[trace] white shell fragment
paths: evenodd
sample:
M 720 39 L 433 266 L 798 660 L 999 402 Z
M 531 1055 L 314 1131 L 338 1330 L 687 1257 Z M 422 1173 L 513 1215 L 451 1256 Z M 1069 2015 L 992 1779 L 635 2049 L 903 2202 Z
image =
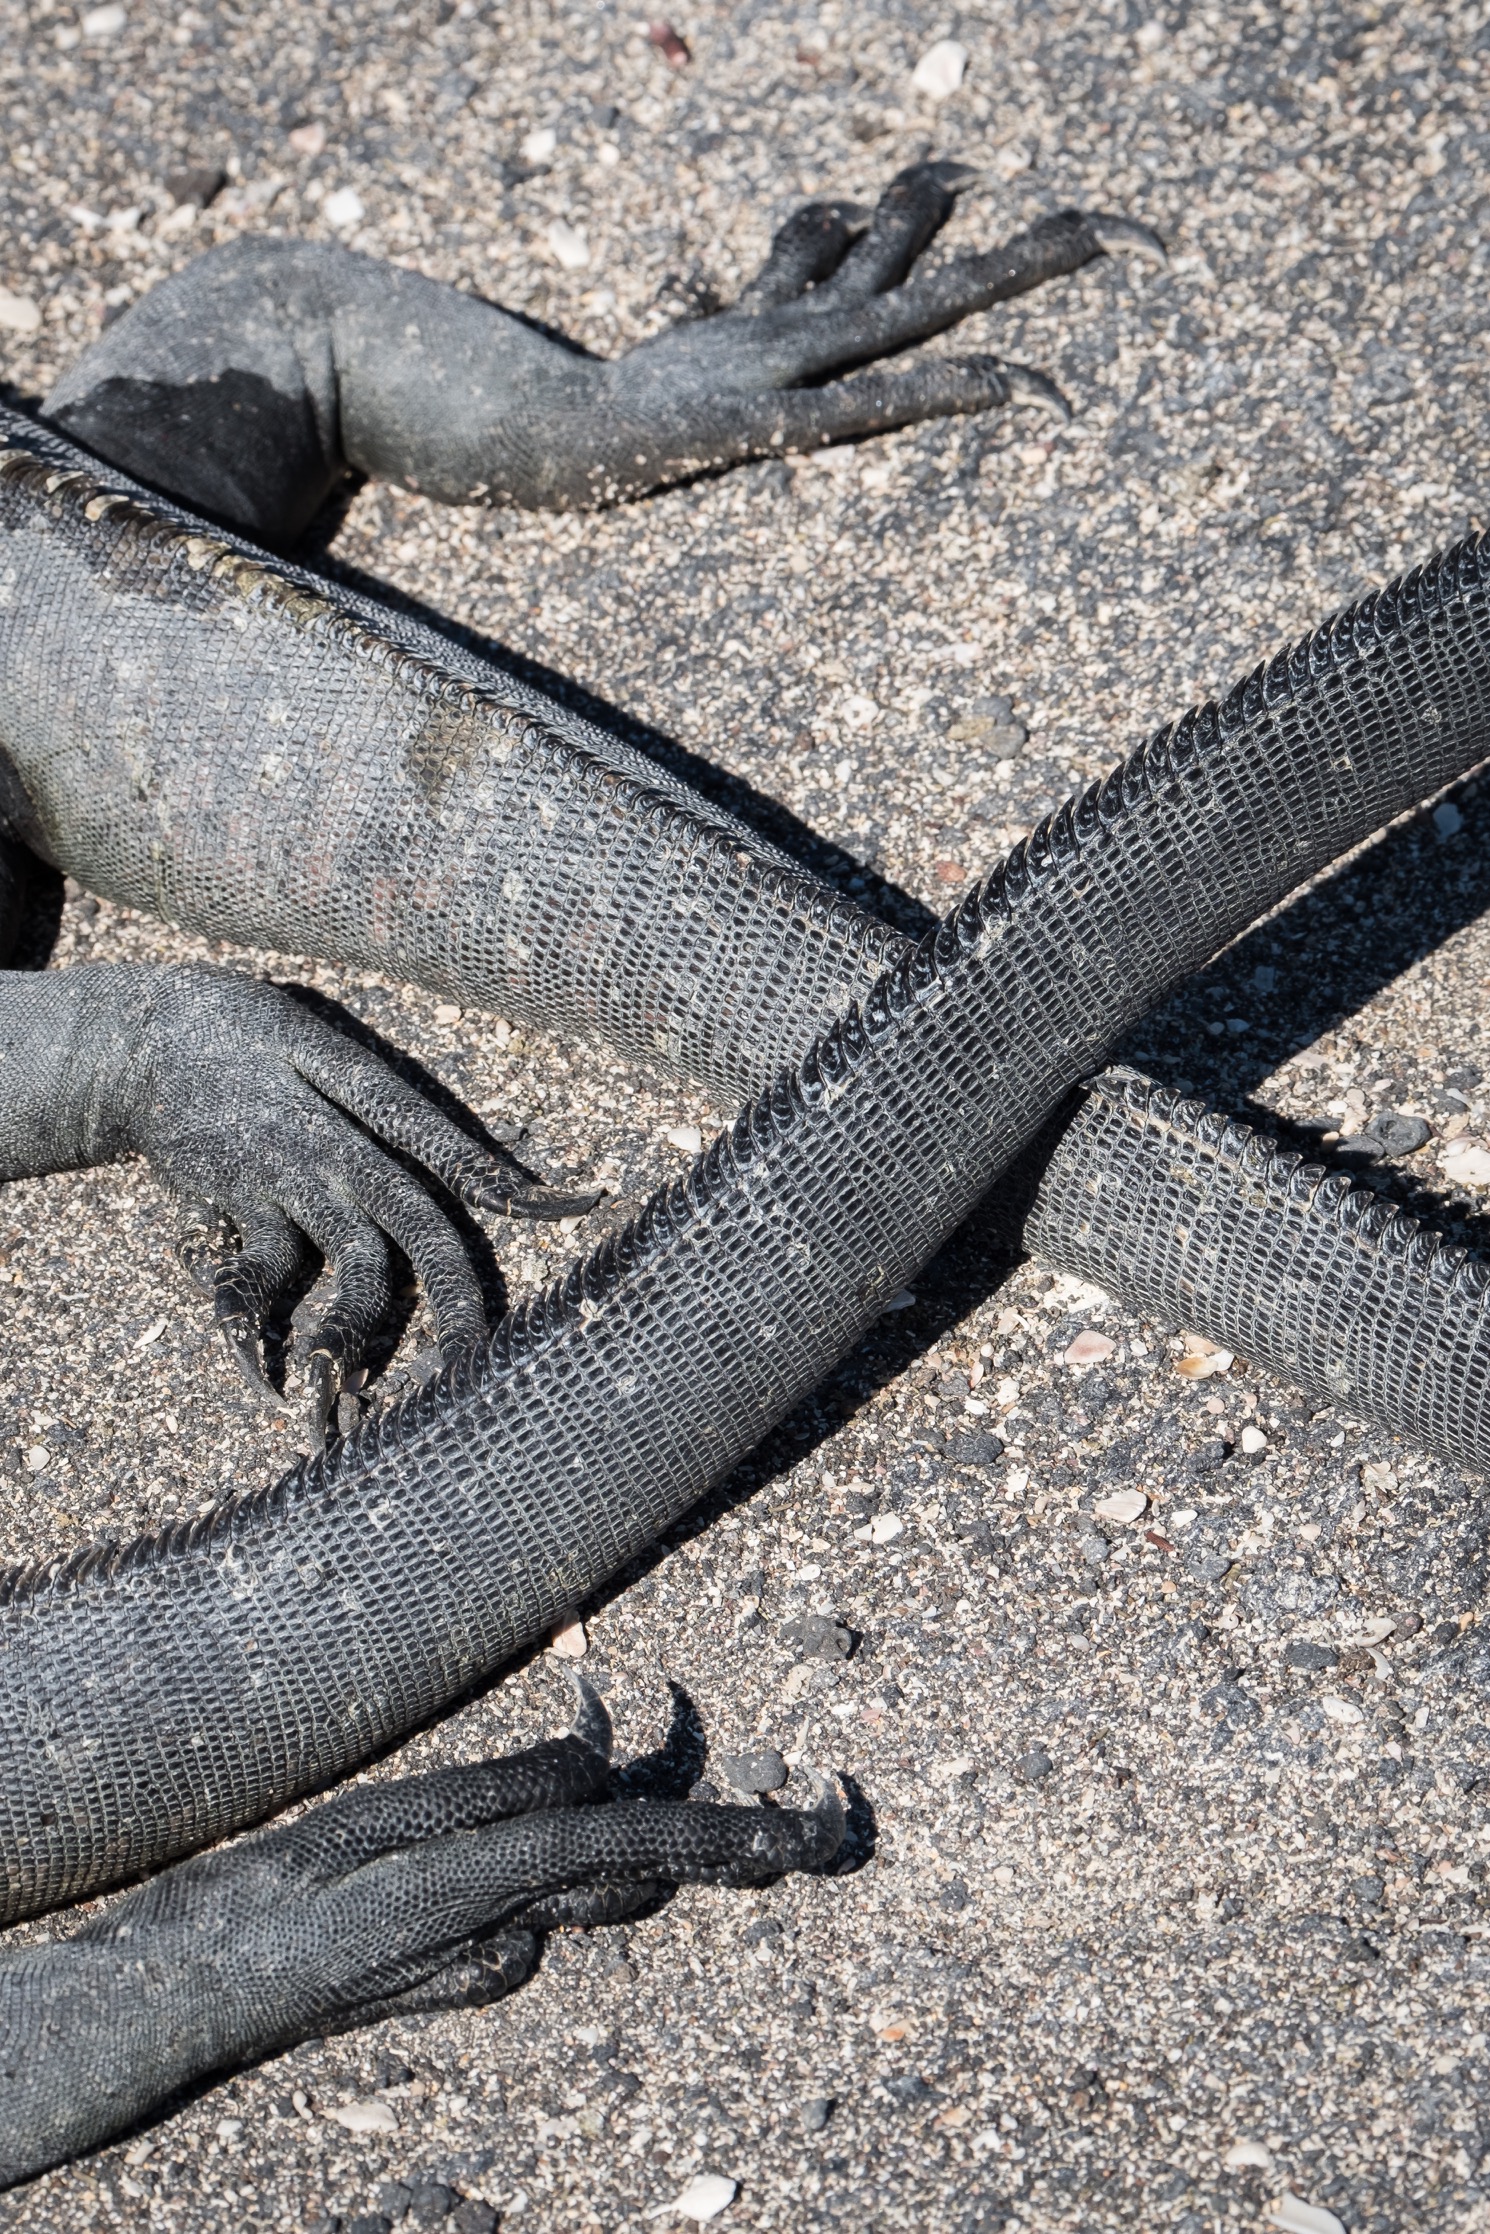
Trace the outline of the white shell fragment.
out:
M 1262 2142 L 1244 2140 L 1233 2143 L 1224 2153 L 1221 2160 L 1224 2169 L 1233 2170 L 1257 2169 L 1266 2172 L 1272 2169 L 1272 2155 Z
M 923 53 L 912 74 L 911 83 L 914 90 L 930 100 L 941 102 L 959 90 L 963 82 L 969 57 L 967 48 L 955 40 L 944 39 L 936 42 Z
M 1288 2234 L 1348 2234 L 1344 2224 L 1334 2213 L 1324 2207 L 1312 2204 L 1296 2196 L 1290 2191 L 1285 2191 L 1269 2212 L 1270 2223 Z
M 39 305 L 31 298 L 0 287 L 0 329 L 19 334 L 29 334 L 38 330 L 42 323 L 42 314 Z
M 576 271 L 588 267 L 592 258 L 586 233 L 557 218 L 549 222 L 545 236 L 550 253 L 564 270 Z
M 337 229 L 348 229 L 360 223 L 365 213 L 364 204 L 354 188 L 344 187 L 326 196 L 320 208 L 327 223 Z
M 1452 1182 L 1479 1186 L 1490 1184 L 1490 1152 L 1480 1143 L 1465 1135 L 1447 1144 L 1441 1151 L 1438 1159 L 1441 1170 Z
M 1097 1517 L 1122 1525 L 1131 1525 L 1141 1518 L 1148 1506 L 1148 1497 L 1136 1488 L 1116 1492 L 1096 1502 L 1093 1509 Z
M 723 2212 L 734 2199 L 738 2191 L 736 2181 L 719 2174 L 705 2173 L 693 2176 L 673 2203 L 651 2212 L 648 2216 L 676 2215 L 700 2223 L 711 2220 Z
M 1337 1695 L 1324 1695 L 1320 1703 L 1325 1716 L 1332 1721 L 1345 1725 L 1360 1724 L 1363 1720 L 1363 1712 L 1361 1708 Z
M 696 1155 L 701 1152 L 703 1144 L 702 1130 L 697 1126 L 684 1124 L 666 1129 L 663 1136 L 668 1144 L 689 1155 Z
M 326 2110 L 325 2116 L 354 2134 L 393 2134 L 399 2130 L 397 2118 L 389 2104 L 381 2100 L 372 2099 L 357 2101 Z

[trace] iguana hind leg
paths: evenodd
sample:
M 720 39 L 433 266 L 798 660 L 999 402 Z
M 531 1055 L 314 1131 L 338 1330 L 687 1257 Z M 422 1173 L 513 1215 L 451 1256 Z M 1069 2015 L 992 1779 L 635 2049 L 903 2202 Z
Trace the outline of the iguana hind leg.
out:
M 681 322 L 610 363 L 550 338 L 493 304 L 330 243 L 251 237 L 211 251 L 162 283 L 111 326 L 47 397 L 45 415 L 75 440 L 135 477 L 272 545 L 291 544 L 348 467 L 448 500 L 568 509 L 603 504 L 745 458 L 1002 404 L 1019 394 L 1049 400 L 1028 374 L 1020 380 L 988 358 L 920 363 L 902 375 L 820 390 L 805 386 L 903 350 L 970 315 L 1119 249 L 1163 256 L 1155 236 L 1126 220 L 1067 213 L 1042 220 L 1001 249 L 956 256 L 924 272 L 918 260 L 979 172 L 945 160 L 914 165 L 893 179 L 872 213 L 838 200 L 807 205 L 780 228 L 763 268 L 732 309 Z

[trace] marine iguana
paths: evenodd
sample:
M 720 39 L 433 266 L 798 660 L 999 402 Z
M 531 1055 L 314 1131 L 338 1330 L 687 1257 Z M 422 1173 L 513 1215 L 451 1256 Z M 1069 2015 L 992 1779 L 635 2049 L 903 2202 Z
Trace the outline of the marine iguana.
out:
M 1151 743 L 1047 823 L 910 952 L 623 748 L 525 700 L 497 669 L 155 500 L 145 501 L 32 425 L 9 420 L 0 472 L 0 718 L 13 769 L 8 829 L 97 888 L 205 927 L 366 958 L 474 997 L 588 1026 L 754 1095 L 733 1127 L 629 1229 L 478 1343 L 459 1297 L 445 1311 L 457 1357 L 434 1388 L 264 1490 L 232 1496 L 205 1520 L 7 1579 L 0 1591 L 0 1837 L 10 1917 L 79 1897 L 169 1861 L 330 1781 L 457 1696 L 685 1510 L 820 1379 L 1150 1003 L 1312 870 L 1472 762 L 1483 748 L 1489 555 L 1475 542 L 1334 623 Z M 118 1911 L 132 1958 L 10 1958 L 0 1970 L 0 2084 L 15 2178 L 112 2131 L 198 2071 L 294 2035 L 307 2013 L 279 1987 L 219 2037 L 198 2022 L 207 1999 L 253 2007 L 245 1967 L 298 1848 L 291 1832 L 176 1869 Z M 1105 1250 L 1128 1248 L 1128 1204 L 1185 1152 L 1205 1200 L 1287 1246 L 1317 1336 L 1367 1302 L 1431 1376 L 1443 1341 L 1476 1350 L 1483 1282 L 1446 1257 L 1189 1109 L 1136 1089 L 1109 1092 L 1051 1183 Z M 201 1104 L 196 1015 L 225 982 L 209 973 L 159 972 L 141 983 L 143 1061 L 100 1040 L 100 992 L 59 1013 L 6 998 L 7 1076 L 19 1084 L 9 1169 L 104 1147 L 145 1146 L 167 1177 L 226 1208 L 225 1136 Z M 345 2015 L 450 1972 L 469 1943 L 519 1917 L 534 1881 L 464 1874 L 482 1839 L 439 1850 L 455 1884 L 434 1934 L 411 1902 L 388 1974 L 327 1989 Z M 513 1195 L 516 1175 L 452 1159 L 452 1141 L 280 1022 L 263 988 L 248 1069 L 267 1045 L 287 1079 L 319 1086 L 461 1185 Z M 1236 1261 L 1181 1234 L 1161 1189 L 1133 1284 L 1206 1281 L 1218 1331 L 1244 1309 L 1287 1348 L 1300 1314 L 1238 1293 Z M 305 1152 L 289 1133 L 281 1164 L 249 1176 L 273 1211 L 222 1286 L 240 1354 L 296 1229 L 320 1233 L 295 1191 Z M 679 1871 L 702 1850 L 605 1831 L 538 1890 Z M 100 2108 L 88 2125 L 61 2030 L 104 1977 L 109 2017 L 78 2030 Z M 212 1913 L 224 1884 L 240 1927 L 188 1976 L 179 1923 Z M 365 1251 L 339 1285 L 322 1382 L 356 1342 Z M 403 1232 L 382 1172 L 340 1169 L 345 1203 Z M 828 1850 L 833 1825 L 784 1832 L 777 1863 Z M 337 1801 L 307 1823 L 352 1839 L 358 1811 Z M 1484 1446 L 1473 1383 L 1448 1424 Z M 1117 1217 L 1082 1219 L 1091 1181 L 1114 1203 Z M 750 1862 L 727 1827 L 710 1868 Z M 392 1801 L 382 1829 L 402 1857 L 410 1837 Z M 390 1873 L 428 1888 L 438 1875 L 423 1857 Z M 456 1270 L 426 1237 L 431 1283 Z

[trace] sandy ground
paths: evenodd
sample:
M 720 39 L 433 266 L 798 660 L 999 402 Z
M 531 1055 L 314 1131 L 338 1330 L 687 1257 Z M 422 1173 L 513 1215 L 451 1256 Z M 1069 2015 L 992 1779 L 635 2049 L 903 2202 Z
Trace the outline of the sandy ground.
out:
M 0 2201 L 6 2228 L 325 2229 L 420 2225 L 582 2230 L 640 2227 L 702 2169 L 740 2183 L 721 2226 L 1064 2230 L 1258 2227 L 1286 2189 L 1359 2232 L 1490 2227 L 1488 1714 L 1481 1486 L 1247 1368 L 1183 1379 L 1173 1334 L 999 1252 L 975 1226 L 756 1464 L 587 1617 L 589 1654 L 629 1753 L 669 1743 L 679 1788 L 742 1746 L 835 1765 L 862 1791 L 873 1855 L 845 1874 L 748 1895 L 692 1890 L 629 1931 L 553 1941 L 539 1977 L 508 2006 L 312 2044 L 213 2090 L 148 2135 Z M 1484 9 L 985 4 L 954 19 L 921 7 L 689 6 L 681 69 L 611 7 L 128 9 L 7 11 L 1 285 L 42 314 L 0 306 L 5 375 L 35 397 L 117 308 L 206 243 L 248 229 L 327 232 L 489 294 L 611 352 L 710 291 L 728 297 L 801 195 L 874 190 L 929 147 L 989 167 L 948 237 L 981 243 L 1066 203 L 1141 216 L 1171 244 L 1166 274 L 1105 262 L 936 346 L 989 348 L 1050 372 L 1076 407 L 1069 429 L 1020 413 L 910 432 L 809 463 L 773 462 L 592 520 L 451 514 L 377 487 L 357 496 L 331 553 L 568 675 L 654 741 L 714 763 L 727 790 L 848 887 L 914 923 L 1081 778 L 1343 601 L 1476 524 L 1485 476 Z M 1341 1134 L 1382 1108 L 1421 1113 L 1434 1129 L 1401 1183 L 1474 1233 L 1483 1198 L 1439 1158 L 1481 1131 L 1490 799 L 1471 785 L 1281 913 L 1150 1023 L 1132 1049 L 1159 1077 Z M 17 1554 L 127 1531 L 280 1467 L 297 1443 L 229 1378 L 170 1248 L 170 1209 L 142 1169 L 11 1186 L 0 1199 L 0 1506 Z M 664 1132 L 720 1114 L 665 1078 L 297 957 L 256 958 L 370 1019 L 552 1170 L 598 1168 L 631 1199 L 679 1164 Z M 563 1718 L 558 1671 L 540 1657 L 402 1753 L 386 1773 L 504 1748 Z M 64 908 L 50 963 L 201 952 L 189 939 L 77 895 Z M 917 55 L 950 31 L 971 51 L 964 88 L 936 108 L 911 88 Z M 976 1404 L 1009 1445 L 1001 1465 L 953 1463 L 944 1431 Z M 826 1609 L 860 1638 L 850 1661 L 799 1658 L 790 1621 Z M 231 173 L 207 215 L 173 217 L 164 177 L 190 164 Z M 519 1288 L 572 1245 L 503 1230 L 495 1255 Z M 397 2131 L 358 2138 L 326 2113 L 382 2090 Z M 1094 1527 L 1092 1502 L 1136 1486 L 1152 1501 L 1140 1525 Z M 1084 1371 L 1062 1361 L 1084 1327 L 1115 1347 Z M 555 261 L 554 219 L 586 236 L 586 267 Z M 416 1302 L 386 1388 L 425 1339 Z

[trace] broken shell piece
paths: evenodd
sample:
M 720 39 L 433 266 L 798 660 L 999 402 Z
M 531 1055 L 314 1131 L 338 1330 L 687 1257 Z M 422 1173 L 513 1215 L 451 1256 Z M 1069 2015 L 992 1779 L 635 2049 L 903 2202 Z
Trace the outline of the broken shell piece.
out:
M 566 1616 L 556 1627 L 550 1639 L 550 1649 L 556 1656 L 570 1660 L 578 1660 L 586 1655 L 588 1648 L 587 1636 L 582 1620 L 577 1616 Z
M 1097 1517 L 1125 1526 L 1133 1524 L 1146 1512 L 1149 1500 L 1146 1494 L 1134 1488 L 1117 1492 L 1096 1502 L 1093 1509 Z

